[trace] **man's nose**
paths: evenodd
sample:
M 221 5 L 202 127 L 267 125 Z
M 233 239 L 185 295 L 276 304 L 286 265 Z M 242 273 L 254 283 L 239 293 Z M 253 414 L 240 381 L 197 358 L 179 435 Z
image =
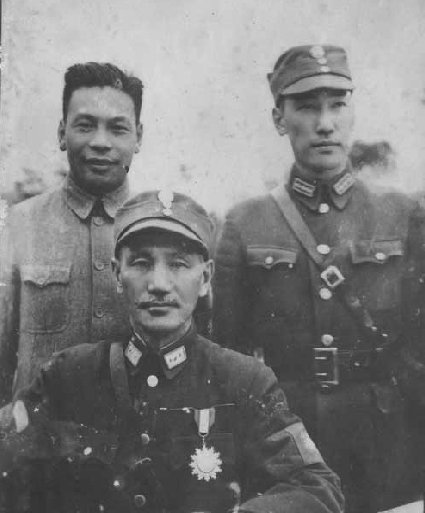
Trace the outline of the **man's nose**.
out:
M 171 290 L 171 285 L 170 274 L 166 266 L 162 264 L 157 264 L 152 269 L 148 287 L 149 292 L 156 293 L 167 293 Z
M 98 127 L 94 133 L 92 138 L 90 142 L 90 146 L 93 148 L 100 149 L 109 149 L 111 148 L 111 144 L 108 132 L 104 127 Z
M 324 134 L 330 134 L 334 129 L 334 120 L 332 112 L 328 108 L 324 108 L 320 111 L 317 123 L 317 132 Z

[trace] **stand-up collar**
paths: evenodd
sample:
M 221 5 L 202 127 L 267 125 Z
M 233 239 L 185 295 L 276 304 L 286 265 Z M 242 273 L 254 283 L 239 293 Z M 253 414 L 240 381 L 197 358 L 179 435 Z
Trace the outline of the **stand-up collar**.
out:
M 73 180 L 68 174 L 64 188 L 65 198 L 68 205 L 79 218 L 85 219 L 89 216 L 98 197 L 91 194 L 77 186 Z M 108 194 L 100 197 L 102 201 L 105 212 L 110 218 L 114 219 L 118 209 L 127 198 L 129 194 L 129 189 L 128 180 L 126 179 L 122 185 Z
M 291 171 L 289 182 L 289 188 L 290 194 L 304 204 L 310 209 L 314 211 L 318 211 L 321 204 L 326 203 L 330 203 L 339 210 L 343 210 L 346 206 L 352 194 L 352 188 L 355 182 L 354 176 L 349 165 L 346 169 L 336 176 L 328 179 L 320 178 L 312 178 L 303 173 L 294 165 Z
M 189 360 L 191 347 L 195 340 L 197 335 L 195 323 L 192 324 L 188 331 L 179 339 L 160 349 L 153 349 L 142 339 L 138 335 L 134 334 L 125 348 L 124 352 L 131 368 L 143 369 L 147 361 L 154 365 L 158 364 L 167 379 L 172 379 L 183 370 Z M 132 358 L 131 353 L 135 354 L 135 350 L 139 352 L 136 364 L 136 358 Z

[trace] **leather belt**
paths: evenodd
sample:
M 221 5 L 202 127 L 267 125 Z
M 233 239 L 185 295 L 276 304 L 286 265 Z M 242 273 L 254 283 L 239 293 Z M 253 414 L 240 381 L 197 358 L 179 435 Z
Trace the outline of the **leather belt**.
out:
M 382 369 L 378 373 L 376 364 L 380 353 L 384 348 L 368 349 L 345 350 L 333 347 L 325 348 L 324 347 L 313 348 L 314 356 L 314 367 L 315 379 L 320 391 L 325 392 L 330 392 L 342 382 L 348 382 L 353 381 L 364 382 L 380 380 L 378 374 L 382 375 Z

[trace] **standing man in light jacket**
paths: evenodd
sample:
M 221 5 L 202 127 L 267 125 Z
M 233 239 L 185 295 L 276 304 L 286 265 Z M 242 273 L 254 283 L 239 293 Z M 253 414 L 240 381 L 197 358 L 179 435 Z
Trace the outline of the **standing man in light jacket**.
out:
M 395 369 L 400 348 L 410 335 L 403 321 L 405 303 L 403 293 L 409 258 L 406 241 L 413 202 L 396 193 L 375 195 L 355 178 L 350 167 L 348 152 L 353 123 L 353 84 L 345 50 L 336 46 L 309 45 L 292 48 L 280 56 L 268 78 L 274 101 L 273 120 L 279 135 L 289 137 L 295 161 L 287 179 L 271 193 L 242 203 L 228 212 L 217 254 L 217 268 L 214 290 L 213 332 L 216 341 L 257 356 L 273 368 L 287 393 L 290 405 L 303 419 L 327 462 L 340 476 L 350 512 L 372 513 L 415 500 L 420 489 L 419 477 Z
M 65 74 L 65 84 L 63 92 L 63 115 L 58 132 L 60 149 L 67 152 L 70 170 L 65 182 L 60 189 L 35 197 L 12 208 L 1 237 L 0 286 L 0 407 L 11 400 L 12 390 L 28 384 L 42 364 L 56 351 L 82 342 L 93 343 L 128 335 L 129 326 L 110 271 L 110 260 L 113 249 L 113 233 L 114 219 L 118 208 L 128 196 L 128 171 L 135 153 L 139 152 L 142 135 L 141 114 L 143 86 L 141 80 L 125 73 L 113 64 L 89 62 L 71 66 Z

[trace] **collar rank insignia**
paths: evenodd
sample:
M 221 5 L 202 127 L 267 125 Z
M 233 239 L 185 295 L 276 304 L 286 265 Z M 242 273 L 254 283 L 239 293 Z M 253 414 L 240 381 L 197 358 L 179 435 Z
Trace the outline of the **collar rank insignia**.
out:
M 161 190 L 158 194 L 158 200 L 162 203 L 163 207 L 163 214 L 166 216 L 171 216 L 172 214 L 172 209 L 171 211 L 172 204 L 174 197 L 174 195 L 172 191 L 164 189 L 165 190 Z
M 346 192 L 352 187 L 355 182 L 355 180 L 352 173 L 348 172 L 348 173 L 344 174 L 338 181 L 333 184 L 333 188 L 335 192 L 339 195 L 343 195 Z
M 301 194 L 310 198 L 314 197 L 315 192 L 316 190 L 316 186 L 298 177 L 297 177 L 293 180 L 292 185 L 292 189 L 300 194 Z
M 131 339 L 125 350 L 125 355 L 132 365 L 135 367 L 137 366 L 142 356 L 142 351 L 138 349 L 135 345 Z
M 217 473 L 222 472 L 222 461 L 219 452 L 212 447 L 206 447 L 205 439 L 208 435 L 211 427 L 215 419 L 215 408 L 207 408 L 209 409 L 195 410 L 195 417 L 198 427 L 198 433 L 202 440 L 202 448 L 198 448 L 192 456 L 190 466 L 192 470 L 192 475 L 196 476 L 198 480 L 202 480 L 209 481 L 217 478 Z
M 164 355 L 164 359 L 168 370 L 171 370 L 182 363 L 186 361 L 187 358 L 185 346 L 183 345 L 165 354 Z

